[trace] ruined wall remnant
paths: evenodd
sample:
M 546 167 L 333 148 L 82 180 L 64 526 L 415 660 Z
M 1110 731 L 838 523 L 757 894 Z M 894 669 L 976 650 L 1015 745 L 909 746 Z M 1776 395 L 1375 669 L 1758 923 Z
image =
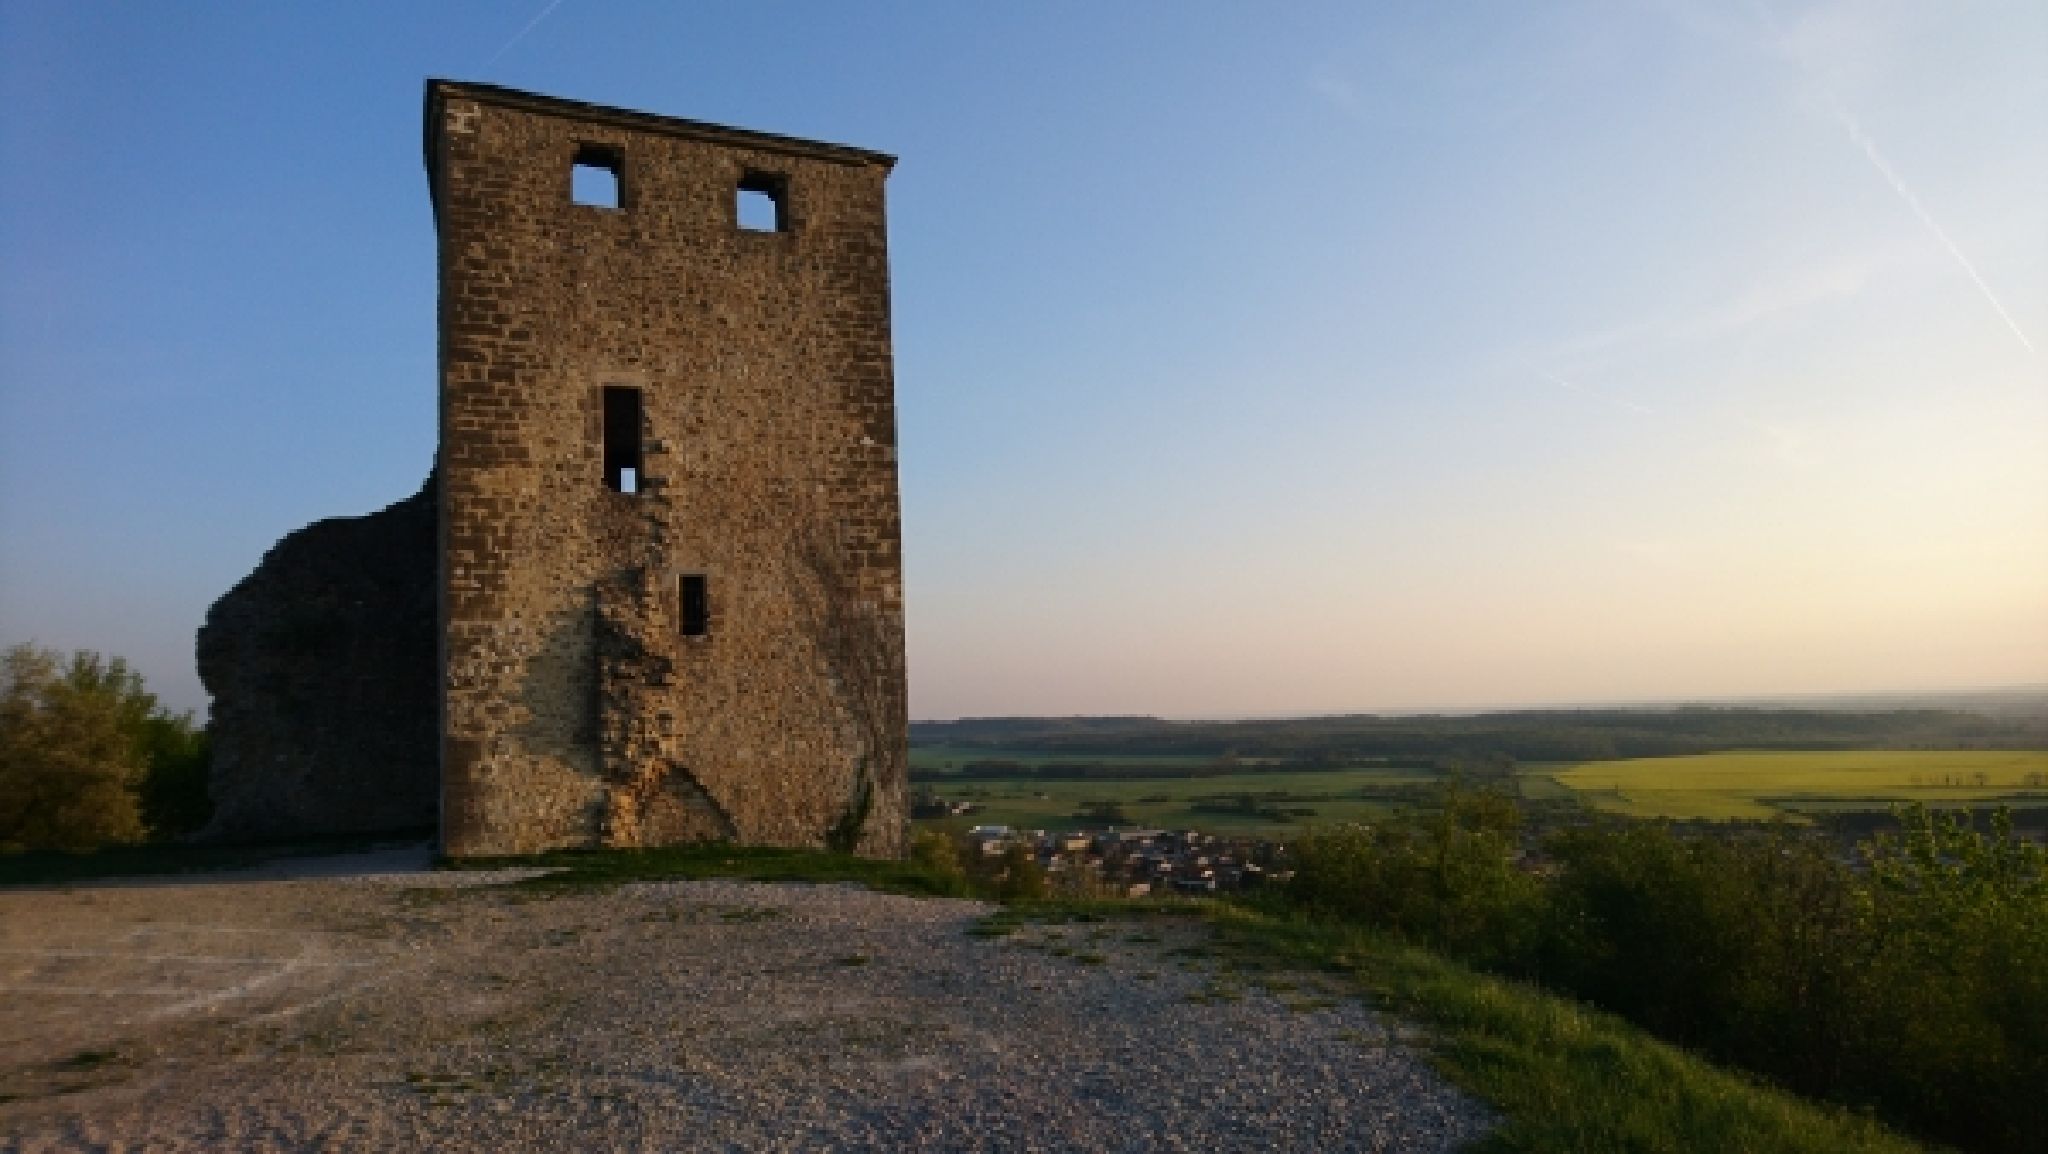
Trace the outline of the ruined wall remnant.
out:
M 480 85 L 431 82 L 427 94 L 427 158 L 440 246 L 442 841 L 450 855 L 525 853 L 559 846 L 642 845 L 709 839 L 900 854 L 907 831 L 902 604 L 884 190 L 892 159 L 877 153 L 563 101 Z M 601 186 L 594 198 L 579 195 L 577 169 Z M 757 220 L 741 213 L 749 196 L 767 209 Z
M 267 553 L 258 567 L 212 606 L 197 639 L 198 669 L 212 700 L 213 761 L 210 782 L 216 815 L 201 836 L 218 839 L 266 839 L 328 833 L 425 829 L 436 822 L 438 773 L 435 582 L 436 486 L 431 477 L 419 493 L 372 515 L 323 520 L 289 534 Z

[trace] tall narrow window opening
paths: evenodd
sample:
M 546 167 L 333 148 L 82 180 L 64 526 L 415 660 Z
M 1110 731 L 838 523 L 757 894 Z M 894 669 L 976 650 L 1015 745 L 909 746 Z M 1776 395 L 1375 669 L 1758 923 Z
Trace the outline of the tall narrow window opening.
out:
M 640 389 L 628 386 L 605 386 L 602 390 L 603 475 L 606 486 L 616 492 L 636 493 L 640 487 L 642 460 L 642 398 Z
M 575 204 L 614 210 L 621 206 L 621 182 L 622 154 L 619 149 L 598 145 L 580 145 L 575 155 L 572 168 L 572 199 Z
M 708 595 L 706 575 L 699 573 L 679 575 L 679 594 L 680 608 L 679 615 L 680 631 L 683 636 L 704 636 L 708 634 Z
M 739 227 L 745 231 L 781 233 L 788 231 L 787 178 L 776 174 L 747 173 L 738 184 L 736 214 Z

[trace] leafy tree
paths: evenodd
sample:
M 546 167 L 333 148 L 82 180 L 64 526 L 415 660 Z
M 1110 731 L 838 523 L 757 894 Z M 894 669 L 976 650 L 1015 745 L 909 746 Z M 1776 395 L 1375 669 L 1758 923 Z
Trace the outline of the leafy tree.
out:
M 1962 815 L 1934 813 L 1916 805 L 1899 811 L 1902 831 L 1867 844 L 1873 1012 L 1860 1052 L 1879 1056 L 1860 1069 L 1859 1089 L 1931 1129 L 1975 1149 L 2035 1150 L 2048 1125 L 2041 1087 L 2048 1084 L 2048 851 L 2016 836 L 2009 810 L 2000 809 L 1983 832 Z
M 122 660 L 83 650 L 66 659 L 56 652 L 21 643 L 0 654 L 0 847 L 11 849 L 84 849 L 103 844 L 142 841 L 146 833 L 136 792 L 148 766 L 142 735 L 156 708 L 156 698 L 144 690 L 142 678 Z
M 207 784 L 210 756 L 206 731 L 188 714 L 168 714 L 125 661 L 88 651 L 66 655 L 21 643 L 0 654 L 0 849 L 81 849 L 142 839 L 174 840 L 200 829 L 212 814 Z
M 190 714 L 172 715 L 160 711 L 144 721 L 141 736 L 147 770 L 138 792 L 143 818 L 152 840 L 175 840 L 198 831 L 211 818 L 213 807 L 209 791 L 210 745 L 206 729 L 195 724 Z
M 1131 824 L 1132 820 L 1119 801 L 1113 800 L 1093 800 L 1082 802 L 1077 817 L 1084 821 L 1118 825 Z
M 1686 837 L 1664 826 L 1631 824 L 1574 829 L 1552 837 L 1548 848 L 1562 866 L 1550 891 L 1538 968 L 1544 979 L 1618 1011 L 1670 1039 L 1740 1059 L 1820 1093 L 1840 1089 L 1840 1056 L 1852 1028 L 1867 946 L 1859 933 L 1861 914 L 1853 876 L 1825 842 L 1785 828 L 1743 837 Z

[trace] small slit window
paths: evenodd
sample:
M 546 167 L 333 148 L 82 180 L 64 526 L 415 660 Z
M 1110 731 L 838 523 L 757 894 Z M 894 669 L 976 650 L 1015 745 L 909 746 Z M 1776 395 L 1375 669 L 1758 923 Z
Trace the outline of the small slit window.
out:
M 616 148 L 594 145 L 583 145 L 578 148 L 572 167 L 572 201 L 579 205 L 616 210 L 621 206 L 621 185 L 622 153 Z
M 706 574 L 691 573 L 679 575 L 679 628 L 681 635 L 691 637 L 707 636 L 708 632 L 708 591 Z
M 743 231 L 777 233 L 788 232 L 787 179 L 779 174 L 747 173 L 738 183 L 736 213 L 739 228 Z
M 616 492 L 631 494 L 640 491 L 642 460 L 642 401 L 640 388 L 627 386 L 605 386 L 602 391 L 603 476 L 606 487 Z

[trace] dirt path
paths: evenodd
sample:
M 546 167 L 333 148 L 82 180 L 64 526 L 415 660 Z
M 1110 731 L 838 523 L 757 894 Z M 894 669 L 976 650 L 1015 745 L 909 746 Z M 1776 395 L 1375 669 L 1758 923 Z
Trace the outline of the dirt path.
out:
M 0 1146 L 12 1150 L 879 1150 L 1448 1150 L 1485 1132 L 1487 1111 L 1445 1085 L 1367 1010 L 1300 977 L 1250 984 L 1218 971 L 1195 929 L 1160 933 L 1127 925 L 1035 927 L 1001 939 L 970 934 L 983 906 L 892 897 L 852 888 L 693 881 L 559 894 L 518 889 L 504 876 L 415 872 L 404 859 L 293 880 L 244 875 L 200 882 L 0 892 Z

